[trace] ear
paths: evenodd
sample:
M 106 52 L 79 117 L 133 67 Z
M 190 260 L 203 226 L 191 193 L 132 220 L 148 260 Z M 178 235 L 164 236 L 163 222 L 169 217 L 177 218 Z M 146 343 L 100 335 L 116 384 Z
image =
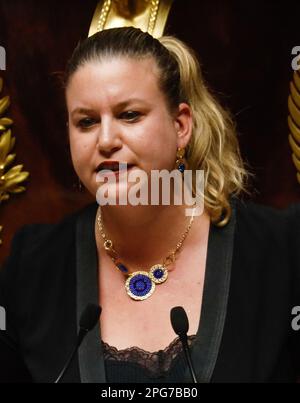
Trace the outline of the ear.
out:
M 175 117 L 175 128 L 177 135 L 177 146 L 181 148 L 182 148 L 186 147 L 190 140 L 192 133 L 192 126 L 193 124 L 192 113 L 191 109 L 189 105 L 185 103 L 180 103 Z

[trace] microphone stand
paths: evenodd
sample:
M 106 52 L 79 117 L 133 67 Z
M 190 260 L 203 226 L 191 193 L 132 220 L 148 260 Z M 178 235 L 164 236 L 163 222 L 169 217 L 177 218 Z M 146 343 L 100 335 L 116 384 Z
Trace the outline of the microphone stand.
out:
M 187 361 L 191 376 L 193 380 L 193 383 L 198 383 L 193 367 L 193 365 L 191 359 L 190 352 L 187 339 L 187 334 L 180 334 L 179 337 L 182 344 L 183 349 L 185 357 Z

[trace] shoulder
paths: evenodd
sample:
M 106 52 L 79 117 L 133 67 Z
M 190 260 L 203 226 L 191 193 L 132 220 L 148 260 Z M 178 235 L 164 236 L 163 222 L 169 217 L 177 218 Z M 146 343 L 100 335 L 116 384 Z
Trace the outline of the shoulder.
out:
M 279 209 L 251 202 L 237 201 L 235 203 L 236 227 L 236 231 L 239 235 L 259 241 L 266 240 L 272 241 L 277 240 L 279 241 L 287 238 L 288 233 L 290 216 L 290 209 Z
M 300 261 L 300 254 L 298 245 L 300 241 L 300 204 L 292 205 L 282 209 L 279 209 L 250 202 L 235 201 L 235 217 L 236 217 L 234 245 L 235 253 L 238 259 L 242 259 L 243 263 L 247 262 L 252 263 L 257 269 L 264 267 L 264 273 L 269 268 L 273 274 L 278 267 L 278 273 L 282 273 L 286 268 L 297 267 L 299 273 Z
M 288 266 L 293 267 L 300 272 L 300 252 L 298 246 L 300 242 L 300 204 L 294 204 L 282 209 L 279 209 L 250 202 L 235 201 L 235 215 L 236 219 L 235 230 L 235 247 L 236 255 L 250 262 L 255 262 L 257 268 L 263 264 L 265 268 L 270 266 L 270 270 L 274 273 L 276 267 L 278 267 L 278 272 L 282 273 L 282 270 Z
M 22 282 L 40 275 L 47 276 L 48 272 L 53 273 L 68 267 L 68 257 L 72 256 L 72 261 L 74 260 L 76 236 L 76 223 L 79 216 L 86 214 L 90 214 L 96 211 L 96 204 L 91 204 L 76 212 L 65 216 L 60 222 L 53 224 L 31 224 L 21 227 L 14 236 L 12 241 L 9 255 L 0 269 L 0 285 L 9 282 L 13 283 Z
M 27 311 L 29 311 L 29 306 L 40 306 L 44 300 L 57 299 L 59 294 L 63 295 L 67 292 L 72 292 L 75 286 L 76 248 L 76 223 L 79 216 L 93 213 L 96 209 L 94 204 L 82 209 L 65 217 L 59 222 L 55 224 L 35 224 L 23 226 L 15 235 L 12 242 L 10 253 L 0 270 L 0 305 L 5 306 L 12 311 L 19 312 L 22 317 L 27 317 Z M 68 284 L 67 291 L 65 285 Z
M 234 204 L 237 215 L 239 219 L 254 225 L 260 223 L 258 224 L 264 223 L 268 225 L 276 224 L 282 220 L 285 220 L 286 213 L 286 209 L 280 209 L 265 205 L 261 204 L 255 203 L 251 201 L 235 200 Z
M 13 239 L 11 247 L 11 254 L 17 252 L 19 259 L 35 256 L 42 252 L 50 254 L 54 251 L 60 249 L 64 250 L 74 242 L 76 223 L 79 216 L 85 214 L 90 213 L 96 209 L 96 204 L 91 204 L 74 213 L 69 214 L 57 223 L 51 224 L 40 223 L 38 224 L 29 224 L 25 225 L 18 230 Z
M 234 203 L 237 222 L 237 227 L 242 230 L 246 230 L 252 232 L 258 232 L 264 235 L 267 233 L 271 233 L 275 236 L 278 232 L 284 236 L 288 236 L 292 231 L 295 235 L 300 236 L 300 203 L 295 203 L 281 209 L 259 204 L 252 202 L 246 202 L 239 200 L 235 200 Z

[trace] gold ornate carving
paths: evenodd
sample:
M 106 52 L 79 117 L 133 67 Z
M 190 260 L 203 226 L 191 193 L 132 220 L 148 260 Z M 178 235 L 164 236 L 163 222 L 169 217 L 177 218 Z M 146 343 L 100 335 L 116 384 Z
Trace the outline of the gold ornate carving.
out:
M 162 37 L 167 19 L 173 0 L 101 0 L 98 4 L 93 17 L 88 36 L 105 29 L 116 27 L 131 26 L 139 28 L 157 38 Z
M 12 153 L 15 143 L 15 139 L 12 135 L 10 127 L 13 123 L 13 120 L 5 116 L 4 116 L 10 104 L 10 100 L 9 96 L 0 97 L 0 204 L 4 201 L 9 199 L 11 194 L 17 194 L 26 190 L 26 188 L 20 184 L 28 178 L 29 174 L 28 172 L 22 171 L 23 164 L 11 166 L 17 154 Z M 2 92 L 3 84 L 3 80 L 0 76 L 0 93 Z M 2 226 L 0 226 L 0 231 L 2 231 Z M 0 244 L 3 242 L 0 238 Z
M 292 159 L 297 170 L 297 179 L 300 184 L 300 73 L 296 70 L 293 75 L 293 80 L 290 84 L 290 95 L 288 99 L 288 107 L 290 114 L 288 118 L 288 124 L 290 132 L 289 137 L 289 142 L 293 153 L 292 155 Z

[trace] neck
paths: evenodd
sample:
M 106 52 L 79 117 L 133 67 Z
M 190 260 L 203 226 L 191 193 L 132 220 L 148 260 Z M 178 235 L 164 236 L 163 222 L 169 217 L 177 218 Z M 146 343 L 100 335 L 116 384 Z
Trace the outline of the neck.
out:
M 171 251 L 175 250 L 176 246 L 189 224 L 191 217 L 185 215 L 187 206 L 183 205 L 177 206 L 173 205 L 169 206 L 129 206 L 101 206 L 101 212 L 103 229 L 107 238 L 112 240 L 114 248 L 117 251 L 119 259 L 125 264 L 130 272 L 143 268 L 149 270 L 152 265 L 162 262 Z M 203 224 L 209 220 L 208 215 L 204 214 L 201 216 L 195 216 L 192 226 L 182 246 L 183 249 L 187 244 L 193 241 L 193 234 L 204 226 Z M 99 232 L 96 221 L 96 237 L 101 253 L 105 253 L 103 245 L 103 240 Z

